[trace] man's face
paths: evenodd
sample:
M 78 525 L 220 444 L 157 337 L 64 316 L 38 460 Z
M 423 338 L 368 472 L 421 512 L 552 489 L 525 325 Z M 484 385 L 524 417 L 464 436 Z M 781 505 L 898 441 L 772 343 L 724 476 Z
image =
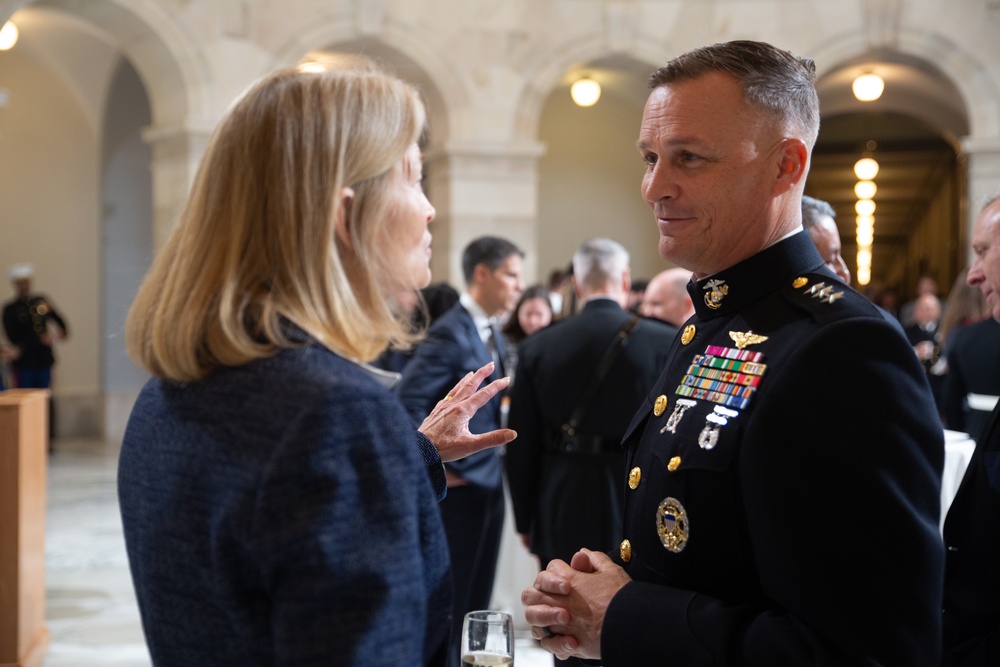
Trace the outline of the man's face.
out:
M 713 72 L 693 80 L 657 87 L 649 96 L 643 114 L 638 147 L 647 167 L 642 182 L 642 196 L 652 208 L 660 235 L 659 248 L 661 256 L 703 277 L 738 263 L 785 233 L 773 207 L 783 141 L 772 119 L 746 106 L 739 83 L 727 74 Z
M 524 288 L 522 277 L 522 258 L 515 254 L 507 257 L 505 261 L 495 270 L 491 272 L 483 264 L 476 268 L 482 271 L 480 278 L 480 294 L 484 297 L 481 305 L 490 317 L 514 310 Z
M 940 318 L 941 312 L 940 302 L 935 295 L 925 294 L 919 297 L 914 308 L 913 319 L 916 324 L 925 325 L 935 322 Z
M 975 254 L 975 258 L 969 270 L 966 281 L 971 286 L 978 286 L 984 295 L 991 309 L 994 319 L 1000 321 L 1000 199 L 985 209 L 977 220 L 972 237 L 972 247 Z
M 31 291 L 31 278 L 20 278 L 13 281 L 13 282 L 17 295 L 22 298 L 29 296 Z
M 850 273 L 841 254 L 841 244 L 839 231 L 833 219 L 828 216 L 824 216 L 809 229 L 809 233 L 812 240 L 827 267 L 835 273 L 844 283 L 849 285 L 851 281 Z
M 655 279 L 650 281 L 644 293 L 639 312 L 642 316 L 666 321 L 667 311 L 669 296 L 669 287 L 664 281 L 656 281 Z

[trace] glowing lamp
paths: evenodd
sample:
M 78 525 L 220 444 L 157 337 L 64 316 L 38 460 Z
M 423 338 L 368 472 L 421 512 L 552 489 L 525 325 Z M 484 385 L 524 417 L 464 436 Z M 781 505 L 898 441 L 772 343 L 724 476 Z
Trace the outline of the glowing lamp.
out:
M 859 180 L 873 180 L 878 173 L 879 169 L 877 161 L 870 157 L 866 157 L 857 161 L 854 166 L 854 172 Z
M 8 50 L 14 46 L 18 39 L 19 32 L 15 24 L 11 21 L 7 21 L 0 30 L 0 50 Z
M 593 106 L 599 100 L 601 93 L 601 88 L 599 84 L 592 79 L 584 77 L 574 82 L 571 87 L 571 96 L 573 100 L 578 106 L 585 107 Z
M 869 199 L 864 199 L 856 201 L 855 208 L 856 212 L 861 216 L 872 216 L 876 208 L 875 202 Z
M 858 199 L 873 199 L 873 198 L 877 191 L 877 187 L 873 180 L 862 180 L 857 182 L 854 188 L 854 191 Z
M 867 102 L 877 100 L 881 95 L 884 89 L 884 80 L 879 76 L 873 73 L 868 73 L 859 76 L 855 79 L 852 85 L 852 89 L 855 96 L 859 101 Z

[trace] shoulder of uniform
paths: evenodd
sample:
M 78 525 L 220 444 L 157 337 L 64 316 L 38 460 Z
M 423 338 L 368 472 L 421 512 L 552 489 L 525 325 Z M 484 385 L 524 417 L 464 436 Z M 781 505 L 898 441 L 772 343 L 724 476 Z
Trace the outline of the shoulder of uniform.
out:
M 815 273 L 807 273 L 796 277 L 782 289 L 783 297 L 798 309 L 808 311 L 819 321 L 838 320 L 848 317 L 868 317 L 884 319 L 878 308 L 865 297 L 848 286 L 823 274 Z

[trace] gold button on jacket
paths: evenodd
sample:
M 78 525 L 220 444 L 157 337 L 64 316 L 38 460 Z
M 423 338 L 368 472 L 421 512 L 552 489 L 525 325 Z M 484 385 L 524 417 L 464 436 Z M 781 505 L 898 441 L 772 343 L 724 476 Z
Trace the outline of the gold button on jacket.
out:
M 630 540 L 626 539 L 621 542 L 620 547 L 620 555 L 622 560 L 627 564 L 631 559 L 632 552 Z

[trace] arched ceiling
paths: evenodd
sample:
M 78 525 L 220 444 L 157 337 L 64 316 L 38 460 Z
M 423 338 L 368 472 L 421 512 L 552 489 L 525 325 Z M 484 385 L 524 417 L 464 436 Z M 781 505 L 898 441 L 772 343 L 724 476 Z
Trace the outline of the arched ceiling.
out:
M 952 183 L 959 166 L 960 139 L 969 133 L 968 113 L 959 90 L 932 65 L 901 54 L 872 53 L 841 64 L 817 82 L 822 120 L 805 193 L 828 202 L 835 207 L 847 264 L 853 268 L 856 258 L 851 255 L 855 245 L 855 162 L 869 152 L 881 165 L 877 178 L 875 238 L 873 249 L 872 284 L 885 284 L 905 259 L 913 229 L 925 217 L 932 202 L 942 189 Z M 875 72 L 885 80 L 885 90 L 879 99 L 870 103 L 855 100 L 851 87 L 854 78 L 865 72 Z M 955 219 L 939 222 L 960 229 L 957 211 Z

